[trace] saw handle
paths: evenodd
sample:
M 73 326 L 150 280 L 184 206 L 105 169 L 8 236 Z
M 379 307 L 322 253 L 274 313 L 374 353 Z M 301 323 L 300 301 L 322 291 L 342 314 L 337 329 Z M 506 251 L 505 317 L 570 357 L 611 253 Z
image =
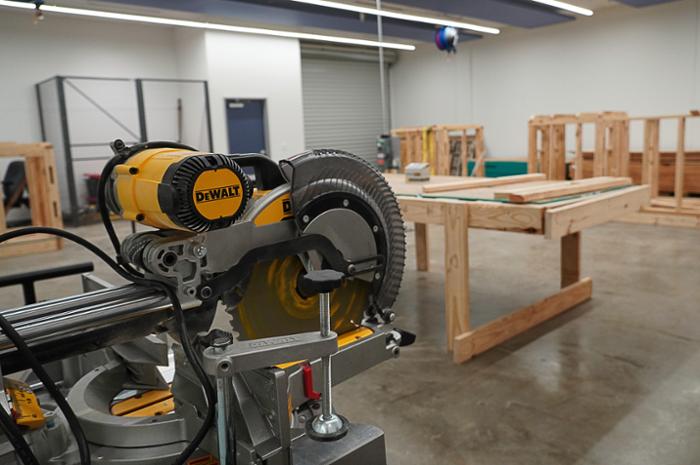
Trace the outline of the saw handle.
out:
M 330 269 L 325 269 L 323 270 L 314 270 L 302 275 L 298 285 L 298 289 L 301 295 L 306 298 L 319 294 L 328 293 L 340 287 L 345 277 L 343 273 Z

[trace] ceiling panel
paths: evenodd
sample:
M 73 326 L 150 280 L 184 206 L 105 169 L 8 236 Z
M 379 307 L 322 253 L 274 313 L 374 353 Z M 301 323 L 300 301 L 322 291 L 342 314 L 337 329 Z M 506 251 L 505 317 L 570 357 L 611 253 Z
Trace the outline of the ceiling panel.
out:
M 627 4 L 625 5 L 636 7 L 641 7 L 671 2 L 677 0 L 616 0 L 620 3 Z
M 112 2 L 208 15 L 259 23 L 287 27 L 306 27 L 366 34 L 376 34 L 377 27 L 376 17 L 368 15 L 363 18 L 356 13 L 295 3 L 284 0 L 261 1 L 257 0 L 200 0 L 196 1 L 180 0 L 112 0 Z M 401 21 L 385 18 L 383 22 L 383 32 L 387 36 L 426 42 L 431 42 L 434 38 L 434 25 Z M 460 40 L 465 41 L 481 38 L 478 34 L 460 33 Z
M 443 0 L 439 1 L 425 0 L 391 0 L 391 3 L 418 8 L 436 11 L 446 14 L 462 16 L 474 18 L 501 23 L 513 26 L 528 28 L 539 27 L 573 20 L 572 16 L 563 14 L 552 8 L 525 0 Z

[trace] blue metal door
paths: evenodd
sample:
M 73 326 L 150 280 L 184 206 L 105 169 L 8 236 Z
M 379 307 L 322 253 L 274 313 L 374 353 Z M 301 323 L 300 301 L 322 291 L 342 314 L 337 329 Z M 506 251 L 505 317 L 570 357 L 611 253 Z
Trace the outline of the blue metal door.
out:
M 267 148 L 265 114 L 265 100 L 261 99 L 226 99 L 226 104 L 227 126 L 228 130 L 229 150 L 230 153 L 260 153 L 267 154 Z

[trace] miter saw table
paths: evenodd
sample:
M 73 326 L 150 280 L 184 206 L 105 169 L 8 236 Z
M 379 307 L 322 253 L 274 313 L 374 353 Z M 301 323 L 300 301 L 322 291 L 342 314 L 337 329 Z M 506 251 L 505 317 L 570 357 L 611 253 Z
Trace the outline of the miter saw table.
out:
M 2 311 L 3 320 L 16 335 L 4 331 L 0 338 L 0 359 L 5 376 L 33 367 L 32 356 L 46 365 L 67 395 L 70 411 L 61 415 L 50 397 L 38 390 L 41 419 L 30 428 L 19 428 L 28 448 L 15 447 L 25 458 L 33 453 L 38 463 L 74 465 L 86 463 L 86 448 L 93 463 L 158 465 L 175 463 L 243 465 L 386 464 L 383 432 L 377 427 L 352 423 L 333 410 L 331 387 L 400 353 L 400 347 L 412 343 L 415 336 L 393 327 L 393 304 L 401 282 L 405 255 L 404 228 L 397 201 L 381 175 L 367 163 L 345 152 L 311 151 L 277 164 L 263 156 L 206 154 L 178 144 L 157 142 L 128 147 L 118 141 L 114 142 L 115 157 L 104 169 L 100 189 L 104 203 L 112 212 L 155 228 L 118 241 L 118 262 L 109 266 L 134 283 L 116 287 L 86 276 L 84 294 Z M 0 449 L 0 464 L 17 459 L 9 448 Z M 74 414 L 79 422 L 78 430 L 63 418 Z M 154 399 L 154 404 L 142 409 L 145 398 Z M 22 233 L 0 235 L 1 242 Z M 26 393 L 33 378 L 24 375 Z M 4 427 L 9 438 L 18 428 Z M 159 367 L 171 365 L 168 377 Z M 242 167 L 254 171 L 254 176 L 246 175 Z M 62 237 L 81 242 L 66 232 Z M 72 439 L 86 437 L 86 445 Z

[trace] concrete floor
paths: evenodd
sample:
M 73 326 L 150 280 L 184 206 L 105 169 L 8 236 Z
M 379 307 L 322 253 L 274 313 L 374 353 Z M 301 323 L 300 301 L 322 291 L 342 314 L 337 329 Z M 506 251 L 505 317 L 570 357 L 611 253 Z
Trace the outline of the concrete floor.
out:
M 453 365 L 445 351 L 441 229 L 431 229 L 432 272 L 416 273 L 413 252 L 409 256 L 402 291 L 395 308 L 398 315 L 396 325 L 418 334 L 415 345 L 404 349 L 400 358 L 383 364 L 337 387 L 334 396 L 338 410 L 354 421 L 376 424 L 386 431 L 389 462 L 393 465 L 433 464 L 508 465 L 584 464 L 589 465 L 700 465 L 700 231 L 625 224 L 609 224 L 584 232 L 583 270 L 594 282 L 593 300 L 462 365 Z M 470 232 L 472 303 L 472 324 L 479 324 L 535 301 L 558 289 L 558 243 L 524 235 L 482 231 Z M 81 261 L 91 257 L 69 244 L 63 251 L 0 261 L 1 273 Z M 40 284 L 38 291 L 40 299 L 78 292 L 78 279 L 68 278 Z M 20 289 L 0 289 L 0 309 L 21 304 Z M 108 248 L 99 227 L 81 227 L 80 234 Z M 113 275 L 98 263 L 98 275 L 114 281 Z

